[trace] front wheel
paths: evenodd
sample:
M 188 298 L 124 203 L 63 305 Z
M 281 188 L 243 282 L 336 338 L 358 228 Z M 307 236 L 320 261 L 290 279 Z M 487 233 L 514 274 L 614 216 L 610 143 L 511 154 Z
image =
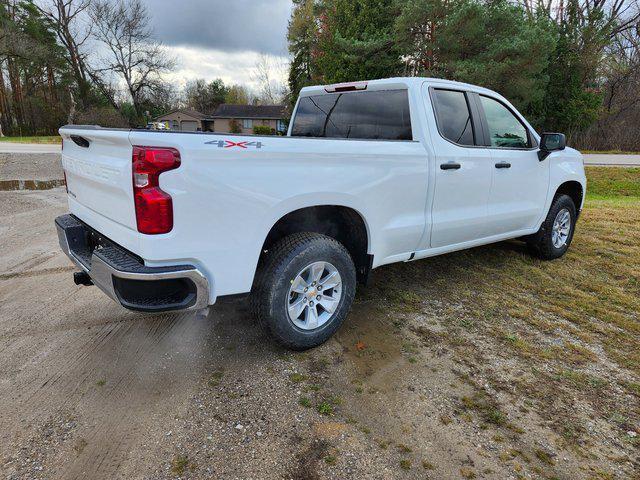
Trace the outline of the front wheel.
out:
M 564 195 L 558 195 L 553 202 L 546 218 L 538 232 L 527 239 L 527 244 L 532 254 L 544 260 L 552 260 L 563 256 L 569 248 L 574 234 L 577 215 L 576 207 L 571 197 Z
M 255 311 L 260 322 L 273 337 L 283 346 L 296 350 L 303 350 L 317 346 L 329 339 L 342 323 L 350 310 L 355 293 L 356 283 L 356 271 L 350 255 L 344 246 L 331 237 L 313 233 L 299 233 L 284 238 L 271 248 L 260 271 L 253 294 Z

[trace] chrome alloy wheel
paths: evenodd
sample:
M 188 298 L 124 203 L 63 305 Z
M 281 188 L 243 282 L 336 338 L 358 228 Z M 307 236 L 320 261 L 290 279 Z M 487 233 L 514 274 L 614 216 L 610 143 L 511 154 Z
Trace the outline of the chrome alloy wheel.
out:
M 555 248 L 561 248 L 565 246 L 569 237 L 571 228 L 571 216 L 569 210 L 564 208 L 558 212 L 554 221 L 552 229 L 552 243 Z
M 328 262 L 318 261 L 309 265 L 299 272 L 297 276 L 291 281 L 291 286 L 286 301 L 286 305 L 289 317 L 295 326 L 303 330 L 313 330 L 323 325 L 329 321 L 338 307 L 342 293 L 342 280 L 337 268 Z

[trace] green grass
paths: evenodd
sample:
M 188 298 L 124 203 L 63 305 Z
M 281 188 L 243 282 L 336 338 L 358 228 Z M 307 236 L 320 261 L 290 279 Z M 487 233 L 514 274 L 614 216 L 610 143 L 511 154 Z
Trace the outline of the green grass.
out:
M 337 462 L 337 457 L 332 455 L 329 455 L 324 458 L 325 463 L 326 463 L 329 465 L 335 465 Z
M 334 411 L 334 407 L 331 403 L 324 401 L 326 402 L 319 403 L 317 406 L 317 410 L 320 414 L 328 416 L 333 415 Z
M 181 475 L 185 473 L 188 468 L 191 467 L 190 462 L 188 457 L 183 455 L 178 455 L 172 460 L 171 467 L 171 472 L 177 475 Z
M 527 255 L 526 247 L 518 242 L 507 242 L 413 263 L 385 267 L 385 274 L 373 278 L 367 294 L 374 298 L 410 285 L 419 297 L 437 299 L 442 305 L 433 313 L 443 331 L 423 327 L 413 329 L 424 344 L 437 348 L 445 342 L 458 355 L 479 362 L 491 355 L 508 359 L 528 374 L 511 380 L 507 388 L 502 370 L 487 374 L 488 382 L 495 390 L 514 388 L 521 397 L 531 402 L 527 408 L 536 412 L 562 437 L 567 447 L 582 449 L 587 435 L 587 421 L 582 413 L 562 405 L 572 405 L 576 398 L 588 404 L 600 417 L 616 411 L 630 418 L 640 419 L 640 403 L 629 400 L 640 395 L 640 323 L 637 316 L 640 307 L 640 168 L 595 167 L 586 169 L 588 196 L 576 229 L 576 236 L 565 258 L 551 262 L 542 262 Z M 513 416 L 490 390 L 476 389 L 462 398 L 456 413 L 462 419 L 472 415 L 487 427 L 518 433 L 520 427 L 512 423 Z M 473 320 L 474 328 L 464 328 L 461 319 Z M 627 433 L 622 427 L 616 427 L 620 436 Z
M 605 150 L 601 151 L 593 150 L 581 150 L 579 151 L 583 154 L 613 154 L 634 155 L 640 155 L 640 152 L 632 152 L 617 150 Z
M 308 378 L 307 376 L 296 372 L 297 373 L 292 373 L 289 378 L 292 383 L 301 383 L 307 380 Z
M 220 383 L 225 373 L 221 370 L 216 370 L 212 375 L 207 384 L 211 387 L 217 387 Z
M 53 144 L 61 144 L 61 137 L 57 135 L 54 136 L 35 136 L 13 137 L 0 137 L 0 142 L 23 143 Z
M 587 170 L 587 199 L 616 199 L 632 197 L 636 197 L 640 198 L 640 168 L 623 168 L 601 167 L 589 167 Z

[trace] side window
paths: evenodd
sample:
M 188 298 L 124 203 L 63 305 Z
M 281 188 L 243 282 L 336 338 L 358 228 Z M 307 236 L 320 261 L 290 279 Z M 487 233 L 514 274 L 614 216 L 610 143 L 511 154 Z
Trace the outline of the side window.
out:
M 474 142 L 473 126 L 470 112 L 465 93 L 458 91 L 438 89 L 433 89 L 432 95 L 438 128 L 443 137 L 457 144 L 473 146 Z
M 243 128 L 245 129 L 249 129 L 253 128 L 253 120 L 251 119 L 243 119 Z
M 413 140 L 407 90 L 388 90 L 386 91 L 373 91 L 327 94 L 301 98 L 296 111 L 292 131 L 292 136 L 393 140 Z
M 529 136 L 525 127 L 520 121 L 508 108 L 498 101 L 488 97 L 480 96 L 481 103 L 483 107 L 487 121 L 491 144 L 492 147 L 503 148 L 530 148 Z

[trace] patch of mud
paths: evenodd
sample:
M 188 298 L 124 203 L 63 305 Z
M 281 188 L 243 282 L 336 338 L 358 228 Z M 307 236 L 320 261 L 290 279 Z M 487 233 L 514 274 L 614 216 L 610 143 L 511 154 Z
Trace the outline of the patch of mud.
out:
M 386 316 L 381 314 L 379 306 L 365 302 L 355 304 L 347 320 L 335 336 L 335 340 L 342 348 L 353 367 L 353 378 L 358 379 L 365 379 L 381 388 L 394 388 L 389 382 L 401 378 L 397 373 L 405 367 L 406 361 L 402 356 L 402 343 L 398 336 L 398 330 Z

